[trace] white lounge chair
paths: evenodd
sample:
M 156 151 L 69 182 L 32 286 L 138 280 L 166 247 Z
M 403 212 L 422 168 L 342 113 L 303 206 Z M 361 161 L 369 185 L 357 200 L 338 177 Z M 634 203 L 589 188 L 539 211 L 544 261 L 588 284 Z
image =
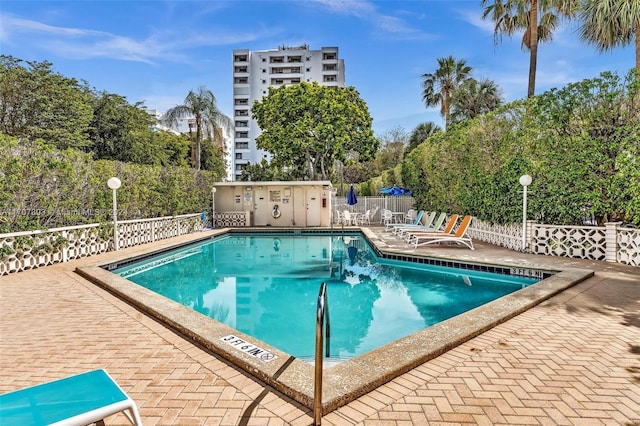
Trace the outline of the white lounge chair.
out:
M 411 230 L 407 231 L 406 236 L 406 241 L 412 243 L 415 236 L 418 235 L 430 235 L 435 233 L 438 234 L 452 234 L 454 230 L 456 224 L 458 220 L 458 214 L 453 214 L 445 226 L 444 230 L 440 231 L 441 222 L 436 229 L 428 230 Z M 439 221 L 442 219 L 443 214 L 446 216 L 443 212 L 440 216 Z
M 436 232 L 445 232 L 441 229 L 446 217 L 446 213 L 442 212 L 434 222 L 431 226 L 427 226 L 423 227 L 416 226 L 411 228 L 406 228 L 397 234 L 399 237 L 404 239 L 408 242 L 410 242 L 411 238 L 412 233 Z M 447 229 L 445 226 L 445 230 Z
M 474 247 L 471 238 L 465 235 L 471 222 L 471 216 L 467 215 L 463 219 L 458 228 L 454 234 L 448 233 L 433 233 L 415 234 L 412 239 L 414 247 L 446 242 L 451 242 L 464 245 L 474 251 Z
M 134 426 L 143 426 L 135 402 L 127 396 L 124 392 L 105 370 L 99 369 L 0 395 L 0 425 L 18 425 L 37 424 L 61 426 L 81 426 L 95 423 L 99 425 L 104 425 L 104 418 L 117 413 L 122 412 Z
M 432 211 L 426 218 L 423 215 L 423 220 L 417 224 L 408 224 L 398 225 L 394 227 L 393 232 L 395 235 L 402 237 L 406 232 L 414 230 L 417 231 L 426 231 L 430 230 L 437 231 L 444 221 L 446 217 L 446 213 L 441 213 L 440 217 L 438 218 L 438 222 L 434 223 L 436 212 Z

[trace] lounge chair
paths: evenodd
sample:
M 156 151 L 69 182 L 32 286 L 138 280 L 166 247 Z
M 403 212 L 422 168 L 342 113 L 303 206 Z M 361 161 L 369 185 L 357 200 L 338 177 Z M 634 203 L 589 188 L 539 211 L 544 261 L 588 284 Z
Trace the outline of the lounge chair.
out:
M 471 216 L 465 216 L 454 234 L 445 232 L 439 233 L 430 233 L 414 234 L 411 240 L 415 247 L 432 244 L 446 242 L 453 242 L 457 244 L 461 244 L 466 246 L 472 250 L 474 250 L 474 246 L 470 237 L 465 236 L 471 221 Z
M 444 234 L 452 234 L 458 219 L 458 214 L 453 214 L 445 226 L 444 230 L 440 231 L 439 227 L 434 230 L 408 230 L 406 237 L 407 242 L 412 243 L 415 236 L 417 235 L 421 235 Z M 442 218 L 443 213 L 439 219 Z
M 0 395 L 0 425 L 87 425 L 93 423 L 104 425 L 104 418 L 122 411 L 133 425 L 142 426 L 142 422 L 135 404 L 109 375 L 105 370 L 99 369 Z
M 442 212 L 434 222 L 434 220 L 436 213 L 434 210 L 430 215 L 425 221 L 424 225 L 410 225 L 398 226 L 394 231 L 398 237 L 407 239 L 410 232 L 439 232 L 446 218 L 446 213 Z
M 400 222 L 398 223 L 385 223 L 385 231 L 389 231 L 393 230 L 396 226 L 405 226 L 409 224 L 401 222 Z M 423 210 L 420 210 L 417 214 L 412 224 L 414 225 L 418 225 L 422 219 L 424 212 Z
M 434 220 L 436 213 L 437 212 L 433 211 L 426 216 L 423 215 L 422 219 L 420 223 L 414 224 L 408 224 L 396 225 L 392 230 L 393 234 L 398 234 L 402 229 L 423 228 L 430 227 Z

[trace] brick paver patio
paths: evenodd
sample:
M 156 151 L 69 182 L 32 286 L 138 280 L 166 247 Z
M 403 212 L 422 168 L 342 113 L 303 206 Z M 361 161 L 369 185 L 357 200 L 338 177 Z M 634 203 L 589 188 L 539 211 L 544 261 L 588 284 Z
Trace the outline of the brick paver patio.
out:
M 405 374 L 322 418 L 325 425 L 529 424 L 578 425 L 603 424 L 640 425 L 640 269 L 607 263 L 532 256 L 480 244 L 474 253 L 464 248 L 424 248 L 420 252 L 438 251 L 467 259 L 515 260 L 563 264 L 595 270 L 596 275 L 553 298 Z M 105 368 L 136 402 L 145 425 L 310 425 L 314 415 L 307 409 L 183 338 L 112 295 L 73 273 L 75 267 L 99 257 L 95 257 L 0 277 L 0 393 L 96 368 Z M 123 415 L 105 418 L 106 425 L 129 424 Z M 150 246 L 126 249 L 132 253 L 148 250 Z M 109 253 L 100 256 L 107 261 Z

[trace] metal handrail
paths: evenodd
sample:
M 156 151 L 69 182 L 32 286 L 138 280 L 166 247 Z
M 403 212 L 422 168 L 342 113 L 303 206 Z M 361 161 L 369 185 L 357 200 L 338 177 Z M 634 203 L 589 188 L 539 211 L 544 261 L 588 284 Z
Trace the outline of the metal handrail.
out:
M 330 352 L 330 324 L 328 302 L 326 287 L 326 283 L 324 281 L 320 287 L 317 303 L 316 330 L 315 363 L 315 376 L 314 399 L 314 425 L 318 426 L 321 425 L 322 411 L 322 384 L 323 362 L 323 325 L 325 325 L 326 343 L 326 349 L 325 356 L 329 358 Z M 325 316 L 326 318 L 326 326 L 325 323 Z

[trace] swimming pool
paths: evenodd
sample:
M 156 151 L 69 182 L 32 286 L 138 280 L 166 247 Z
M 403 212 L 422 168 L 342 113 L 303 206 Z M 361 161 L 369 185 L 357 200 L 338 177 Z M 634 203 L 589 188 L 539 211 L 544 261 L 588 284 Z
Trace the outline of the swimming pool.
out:
M 282 234 L 256 234 L 252 235 L 229 235 L 180 248 L 118 268 L 112 272 L 246 334 L 254 337 L 300 359 L 313 361 L 315 349 L 316 298 L 320 282 L 326 282 L 331 325 L 330 356 L 333 360 L 350 359 L 537 282 L 537 278 L 469 270 L 379 258 L 362 235 Z
M 542 281 L 511 293 L 466 312 L 416 332 L 349 360 L 324 366 L 322 404 L 325 414 L 349 402 L 387 382 L 497 325 L 524 312 L 532 307 L 593 275 L 593 271 L 566 267 L 559 270 L 555 267 L 545 266 L 544 257 L 535 257 L 541 261 L 517 261 L 509 256 L 501 258 L 497 264 L 495 254 L 481 246 L 474 251 L 433 248 L 416 250 L 390 245 L 384 231 L 362 227 L 361 231 L 377 255 L 387 261 L 407 261 L 419 264 L 453 267 L 466 271 L 495 272 L 505 275 L 532 276 Z M 196 312 L 191 309 L 110 272 L 114 269 L 194 243 L 203 243 L 216 236 L 246 236 L 247 232 L 271 235 L 278 231 L 297 235 L 331 231 L 327 229 L 254 229 L 217 229 L 109 253 L 76 268 L 76 273 L 134 306 L 140 311 L 216 356 L 220 357 L 255 378 L 308 407 L 314 407 L 314 366 L 266 343 L 264 347 L 272 357 L 268 360 L 251 350 L 244 351 L 233 341 L 228 341 L 230 334 L 259 347 L 262 342 L 244 333 Z M 312 292 L 315 298 L 320 287 L 317 283 Z M 216 251 L 216 269 L 219 257 Z

